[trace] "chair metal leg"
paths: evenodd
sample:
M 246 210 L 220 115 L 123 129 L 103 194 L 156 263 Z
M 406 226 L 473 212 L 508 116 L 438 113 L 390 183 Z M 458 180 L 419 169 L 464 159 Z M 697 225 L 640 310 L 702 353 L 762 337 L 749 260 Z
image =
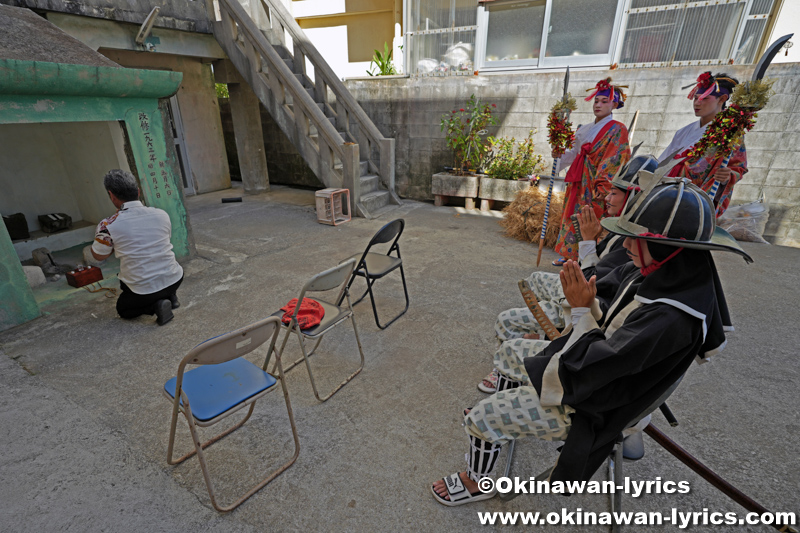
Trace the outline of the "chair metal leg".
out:
M 200 439 L 193 434 L 193 439 L 196 449 L 174 460 L 173 455 L 177 420 L 177 416 L 174 415 L 171 423 L 168 450 L 168 456 L 167 461 L 169 465 L 177 465 L 197 454 L 197 445 Z M 200 449 L 203 450 L 214 444 L 240 427 L 249 419 L 253 412 L 255 405 L 255 401 L 250 407 L 244 419 L 228 429 L 205 442 L 200 445 Z M 183 413 L 186 418 L 191 430 L 194 424 L 191 418 L 190 410 Z
M 170 430 L 170 439 L 168 449 L 168 463 L 172 465 L 180 463 L 196 454 L 198 458 L 212 506 L 219 512 L 228 512 L 233 510 L 273 480 L 293 464 L 298 458 L 300 449 L 298 433 L 294 418 L 287 387 L 285 381 L 284 372 L 278 355 L 276 363 L 283 392 L 291 427 L 295 448 L 293 456 L 283 465 L 275 470 L 265 479 L 260 482 L 231 504 L 224 507 L 218 503 L 213 483 L 208 468 L 204 451 L 207 447 L 216 442 L 240 427 L 249 419 L 255 406 L 255 402 L 251 405 L 246 417 L 236 425 L 206 442 L 201 444 L 196 425 L 192 416 L 188 401 L 185 401 L 186 408 L 184 412 L 195 447 L 195 451 L 191 452 L 176 460 L 171 459 L 174 445 L 176 417 L 173 417 L 173 423 Z
M 508 477 L 510 473 L 512 464 L 513 457 L 515 449 L 516 440 L 511 440 L 508 445 L 507 452 L 507 459 L 505 468 L 503 476 Z M 515 498 L 517 495 L 513 490 L 508 492 L 499 494 L 500 499 L 504 501 L 509 501 Z
M 368 287 L 361 296 L 354 301 L 352 305 L 356 305 L 362 301 L 369 293 L 369 282 L 368 278 L 365 278 L 366 281 L 368 285 Z
M 301 356 L 301 357 L 296 360 L 284 369 L 285 373 L 291 370 L 299 364 L 304 362 L 305 358 Z M 317 340 L 312 350 L 308 353 L 308 357 L 311 357 L 315 352 L 317 348 L 321 342 L 324 336 L 320 336 Z M 287 330 L 287 337 L 290 335 L 291 331 Z M 275 366 L 273 366 L 272 374 L 275 370 Z
M 368 285 L 367 290 L 370 296 L 370 299 L 376 324 L 381 329 L 386 329 L 394 322 L 406 313 L 410 304 L 404 272 L 402 264 L 399 267 L 404 291 L 405 301 L 405 307 L 402 312 L 401 312 L 384 325 L 380 323 L 372 289 L 372 284 L 368 278 L 367 281 Z
M 679 425 L 678 421 L 668 406 L 665 402 L 659 407 L 663 415 L 669 423 L 671 427 L 675 427 Z
M 507 460 L 506 465 L 503 476 L 508 477 L 511 469 L 516 440 L 511 440 L 508 446 L 507 453 Z
M 311 368 L 309 359 L 311 354 L 315 350 L 319 343 L 317 343 L 311 353 L 307 353 L 305 347 L 302 334 L 299 330 L 297 332 L 303 356 L 309 375 L 315 397 L 322 402 L 326 401 L 330 398 L 363 370 L 365 359 L 355 320 L 355 316 L 352 312 L 349 318 L 352 322 L 360 356 L 360 365 L 357 370 L 350 375 L 327 395 L 322 398 L 319 394 Z M 349 305 L 349 296 L 348 303 Z
M 336 302 L 336 306 L 341 306 L 343 301 L 345 300 L 346 293 L 348 293 L 355 280 L 359 277 L 355 269 L 354 270 L 346 286 L 344 291 L 341 292 Z M 351 305 L 355 305 L 361 301 L 367 294 L 365 290 L 365 293 L 353 303 Z
M 608 476 L 611 483 L 616 486 L 621 483 L 623 474 L 622 472 L 623 458 L 623 438 L 621 434 L 617 437 L 613 453 L 608 459 Z M 610 495 L 611 513 L 621 513 L 622 493 L 619 491 L 615 491 Z M 613 522 L 611 528 L 612 533 L 619 533 L 622 527 L 620 524 Z

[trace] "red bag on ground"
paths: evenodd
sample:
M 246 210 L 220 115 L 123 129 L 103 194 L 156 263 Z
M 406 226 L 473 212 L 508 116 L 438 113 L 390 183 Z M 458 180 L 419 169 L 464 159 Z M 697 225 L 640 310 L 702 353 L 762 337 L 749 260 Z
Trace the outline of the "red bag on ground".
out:
M 308 329 L 319 325 L 324 315 L 324 309 L 317 301 L 304 297 L 297 315 L 297 319 L 300 329 Z M 289 324 L 296 308 L 298 299 L 294 298 L 279 310 L 284 311 L 282 318 L 282 323 Z

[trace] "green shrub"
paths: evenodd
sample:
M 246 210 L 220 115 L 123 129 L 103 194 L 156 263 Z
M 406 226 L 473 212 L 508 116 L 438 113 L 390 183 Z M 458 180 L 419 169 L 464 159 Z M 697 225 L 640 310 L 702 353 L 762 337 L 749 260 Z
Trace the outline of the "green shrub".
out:
M 218 98 L 229 98 L 229 93 L 227 84 L 216 83 L 215 85 L 215 89 L 216 95 Z
M 465 107 L 443 115 L 441 119 L 440 130 L 446 132 L 447 146 L 454 151 L 454 168 L 456 174 L 463 175 L 467 169 L 477 170 L 489 149 L 488 141 L 480 137 L 487 134 L 486 128 L 490 125 L 497 125 L 496 119 L 492 115 L 495 104 L 484 104 L 472 94 Z
M 482 165 L 485 172 L 493 178 L 511 180 L 525 178 L 543 171 L 542 156 L 534 152 L 533 129 L 525 140 L 517 143 L 515 139 L 489 137 L 490 148 L 483 160 Z

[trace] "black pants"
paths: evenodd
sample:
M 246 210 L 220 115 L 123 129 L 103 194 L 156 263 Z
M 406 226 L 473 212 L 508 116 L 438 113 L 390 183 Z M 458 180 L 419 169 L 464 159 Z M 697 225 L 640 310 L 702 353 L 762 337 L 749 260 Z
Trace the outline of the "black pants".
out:
M 177 282 L 161 290 L 154 293 L 141 295 L 133 292 L 124 282 L 120 281 L 120 285 L 122 292 L 116 303 L 116 308 L 120 317 L 127 319 L 132 319 L 144 314 L 149 315 L 154 315 L 156 303 L 160 300 L 169 298 L 176 293 L 183 280 L 183 276 Z

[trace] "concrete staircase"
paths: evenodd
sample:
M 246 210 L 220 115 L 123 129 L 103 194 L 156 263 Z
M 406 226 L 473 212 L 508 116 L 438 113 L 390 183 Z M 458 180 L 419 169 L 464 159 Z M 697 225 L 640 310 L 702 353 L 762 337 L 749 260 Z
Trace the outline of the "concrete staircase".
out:
M 374 219 L 402 203 L 395 192 L 395 158 L 394 139 L 384 137 L 305 35 L 280 0 L 209 0 L 205 0 L 215 38 L 284 133 L 290 140 L 320 181 L 327 187 L 350 189 L 352 214 Z

